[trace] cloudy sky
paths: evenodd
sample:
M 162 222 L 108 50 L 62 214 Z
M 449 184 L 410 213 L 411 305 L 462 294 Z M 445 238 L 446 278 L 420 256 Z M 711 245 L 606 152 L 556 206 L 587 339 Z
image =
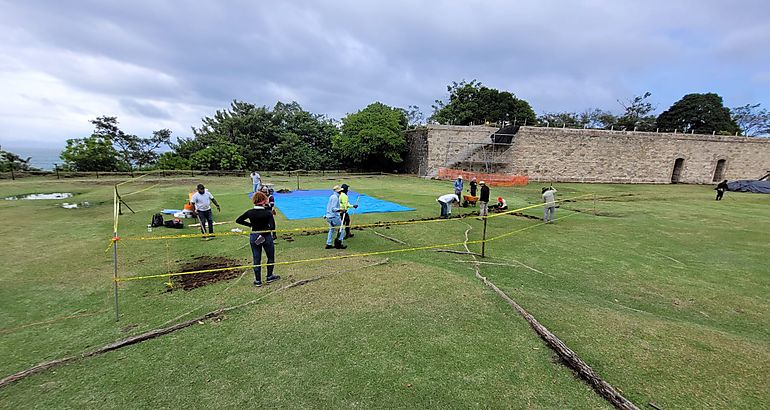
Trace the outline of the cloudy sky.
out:
M 152 129 L 171 128 L 177 136 L 187 136 L 200 118 L 228 105 L 233 98 L 271 106 L 277 101 L 296 101 L 310 111 L 340 118 L 377 100 L 395 106 L 419 105 L 427 117 L 433 100 L 446 97 L 446 85 L 453 81 L 478 79 L 485 85 L 510 91 L 530 102 L 537 113 L 595 107 L 618 110 L 617 100 L 650 91 L 659 113 L 688 92 L 718 92 L 729 107 L 758 102 L 770 107 L 770 9 L 765 0 L 725 1 L 704 0 L 630 1 L 619 0 L 445 1 L 187 1 L 140 0 L 124 1 L 0 1 L 0 144 L 5 148 L 32 147 L 62 147 L 67 138 L 88 136 L 93 127 L 87 121 L 101 115 L 117 115 L 124 131 L 147 136 Z

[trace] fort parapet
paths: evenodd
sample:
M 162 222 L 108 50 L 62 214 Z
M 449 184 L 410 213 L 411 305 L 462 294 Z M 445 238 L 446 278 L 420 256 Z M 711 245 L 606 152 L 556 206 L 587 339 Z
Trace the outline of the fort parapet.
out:
M 470 171 L 524 175 L 536 181 L 639 183 L 711 183 L 718 180 L 755 179 L 770 171 L 770 138 L 762 138 L 712 135 L 533 127 L 520 127 L 509 144 L 492 144 L 491 136 L 499 129 L 493 127 L 428 125 L 407 132 L 408 151 L 405 162 L 405 171 L 423 176 L 436 176 L 440 167 L 462 169 Z

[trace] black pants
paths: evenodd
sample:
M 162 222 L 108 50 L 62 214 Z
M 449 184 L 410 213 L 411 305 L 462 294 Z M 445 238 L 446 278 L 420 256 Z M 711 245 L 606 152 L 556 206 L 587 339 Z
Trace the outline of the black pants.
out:
M 275 251 L 273 239 L 270 234 L 263 234 L 265 241 L 258 245 L 254 242 L 261 234 L 252 232 L 249 239 L 253 257 L 255 279 L 257 282 L 261 282 L 261 267 L 262 251 L 264 250 L 267 257 L 267 263 L 271 264 L 275 263 Z M 273 276 L 274 265 L 267 265 L 267 273 L 268 277 Z
M 204 211 L 197 211 L 199 220 L 201 225 L 200 226 L 201 230 L 205 235 L 205 226 L 208 222 L 208 233 L 213 233 L 213 213 L 211 209 Z
M 345 228 L 345 233 L 346 231 L 345 238 L 346 238 L 350 237 L 351 233 L 351 221 L 350 216 L 348 212 L 344 212 L 342 215 L 342 224 Z
M 721 200 L 723 196 L 724 192 L 723 190 L 717 190 L 716 199 L 717 200 Z

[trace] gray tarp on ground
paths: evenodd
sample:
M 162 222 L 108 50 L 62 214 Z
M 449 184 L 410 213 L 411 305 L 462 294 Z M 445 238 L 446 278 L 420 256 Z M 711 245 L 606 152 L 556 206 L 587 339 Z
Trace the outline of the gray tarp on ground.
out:
M 770 181 L 748 180 L 736 180 L 738 181 L 728 182 L 728 190 L 738 192 L 749 192 L 770 194 Z

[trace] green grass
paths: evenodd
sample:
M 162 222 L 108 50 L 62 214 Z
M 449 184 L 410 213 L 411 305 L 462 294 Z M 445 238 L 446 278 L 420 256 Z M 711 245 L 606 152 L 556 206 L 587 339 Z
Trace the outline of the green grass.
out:
M 462 255 L 422 251 L 277 267 L 285 282 L 338 271 L 322 280 L 269 296 L 224 318 L 31 377 L 0 390 L 1 407 L 292 407 L 466 408 L 471 407 L 593 408 L 609 406 L 559 363 L 520 317 L 475 278 L 470 260 Z M 770 268 L 767 262 L 770 215 L 769 196 L 730 193 L 717 203 L 710 187 L 558 184 L 560 198 L 589 193 L 605 199 L 564 204 L 557 212 L 557 224 L 544 226 L 524 217 L 504 216 L 488 220 L 488 237 L 531 227 L 488 245 L 481 271 L 539 319 L 627 397 L 642 407 L 651 401 L 664 408 L 758 408 L 770 394 Z M 113 321 L 111 253 L 105 253 L 111 229 L 112 181 L 58 181 L 30 179 L 0 182 L 0 197 L 29 193 L 63 191 L 78 193 L 69 202 L 91 201 L 92 208 L 67 210 L 54 205 L 62 201 L 0 201 L 3 218 L 0 281 L 0 375 L 7 375 L 45 360 L 76 354 L 161 325 L 190 311 L 186 318 L 268 294 L 281 283 L 255 290 L 250 272 L 238 281 L 223 282 L 190 291 L 164 292 L 163 278 L 120 284 L 121 322 Z M 249 264 L 250 255 L 243 236 L 228 236 L 205 242 L 198 239 L 119 242 L 121 277 L 174 272 L 183 261 L 199 255 L 223 255 Z M 404 177 L 351 177 L 343 180 L 317 177 L 302 180 L 303 188 L 318 189 L 347 181 L 355 190 L 415 208 L 415 212 L 355 215 L 354 222 L 364 223 L 438 216 L 437 196 L 451 191 L 451 183 Z M 145 231 L 151 215 L 159 209 L 180 207 L 194 181 L 146 178 L 121 187 L 124 195 L 159 183 L 158 187 L 125 198 L 136 213 L 121 216 L 120 237 L 165 234 L 171 230 Z M 324 251 L 325 235 L 293 235 L 295 242 L 277 241 L 278 261 L 404 248 L 367 230 L 357 232 L 346 251 Z M 468 228 L 471 241 L 481 237 L 481 221 L 470 219 L 376 229 L 413 247 L 462 241 Z M 211 177 L 203 180 L 224 207 L 216 219 L 230 222 L 248 207 L 248 179 Z M 539 185 L 493 189 L 493 197 L 502 194 L 513 208 L 538 202 Z M 279 228 L 324 226 L 322 219 L 289 221 L 278 215 Z M 278 187 L 294 188 L 297 181 L 275 176 Z M 388 257 L 387 264 L 363 268 Z M 541 208 L 524 212 L 539 217 Z

